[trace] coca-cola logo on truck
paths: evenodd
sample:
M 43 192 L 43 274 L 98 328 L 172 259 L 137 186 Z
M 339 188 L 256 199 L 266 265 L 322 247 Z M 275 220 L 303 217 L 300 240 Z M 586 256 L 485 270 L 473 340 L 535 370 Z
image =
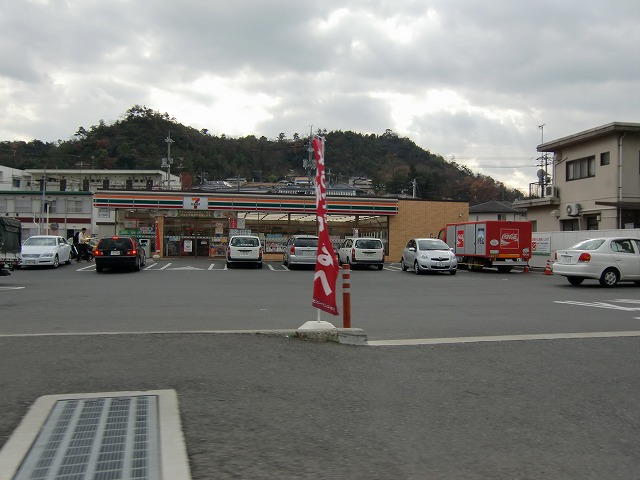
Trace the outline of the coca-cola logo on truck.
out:
M 500 247 L 503 249 L 519 249 L 519 230 L 515 229 L 501 229 L 500 234 Z
M 456 247 L 459 248 L 464 248 L 464 230 L 458 230 L 456 233 Z

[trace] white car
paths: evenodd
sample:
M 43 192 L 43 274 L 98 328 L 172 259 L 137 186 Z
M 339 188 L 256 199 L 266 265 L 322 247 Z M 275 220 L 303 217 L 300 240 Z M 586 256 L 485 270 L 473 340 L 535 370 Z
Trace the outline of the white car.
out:
M 256 236 L 244 235 L 238 235 L 230 238 L 227 250 L 227 255 L 226 262 L 227 268 L 231 268 L 237 264 L 253 264 L 258 268 L 263 268 L 263 251 L 260 238 Z
M 51 235 L 38 235 L 30 237 L 23 242 L 19 258 L 19 263 L 21 267 L 39 266 L 49 266 L 56 269 L 62 261 L 67 264 L 71 264 L 71 247 L 63 237 Z
M 411 267 L 417 275 L 429 271 L 443 271 L 455 275 L 457 271 L 457 258 L 449 246 L 443 241 L 439 239 L 429 238 L 418 238 L 414 239 L 410 239 L 404 249 L 401 261 L 401 267 L 403 271 L 407 271 Z
M 558 250 L 555 255 L 555 261 L 552 269 L 554 274 L 565 276 L 571 285 L 579 285 L 586 279 L 593 279 L 598 280 L 602 286 L 611 287 L 622 281 L 633 281 L 640 285 L 640 239 L 634 238 L 616 237 L 614 238 L 596 238 L 585 240 L 565 250 Z
M 376 266 L 379 270 L 383 270 L 384 258 L 384 247 L 382 242 L 379 238 L 364 237 L 359 238 L 346 238 L 342 241 L 338 250 L 338 260 L 340 265 L 345 264 L 367 266 Z

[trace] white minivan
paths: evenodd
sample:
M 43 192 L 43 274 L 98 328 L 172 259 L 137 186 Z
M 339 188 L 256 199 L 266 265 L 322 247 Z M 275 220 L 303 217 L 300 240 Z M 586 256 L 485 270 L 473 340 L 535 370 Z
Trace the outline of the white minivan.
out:
M 365 237 L 360 238 L 345 238 L 341 243 L 338 253 L 338 260 L 340 265 L 347 263 L 353 266 L 359 265 L 362 266 L 376 266 L 379 270 L 383 270 L 384 258 L 384 247 L 382 242 L 379 238 Z
M 254 264 L 258 268 L 262 268 L 263 264 L 263 251 L 260 238 L 256 236 L 244 235 L 238 235 L 230 238 L 227 250 L 226 264 L 228 269 L 237 264 Z

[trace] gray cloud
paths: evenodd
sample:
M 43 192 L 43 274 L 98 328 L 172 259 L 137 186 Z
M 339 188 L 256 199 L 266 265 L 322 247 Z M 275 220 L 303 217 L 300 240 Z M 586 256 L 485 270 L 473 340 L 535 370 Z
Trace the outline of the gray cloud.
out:
M 281 132 L 306 134 L 311 124 L 318 128 L 380 134 L 389 128 L 432 151 L 509 184 L 523 187 L 535 179 L 537 148 L 543 123 L 546 141 L 614 121 L 640 121 L 640 4 L 635 0 L 617 0 L 605 5 L 595 0 L 540 1 L 528 3 L 491 0 L 481 3 L 470 0 L 365 0 L 330 0 L 313 5 L 295 0 L 218 2 L 157 0 L 153 2 L 80 0 L 0 0 L 3 41 L 0 47 L 0 140 L 35 139 L 50 141 L 69 138 L 79 127 L 117 120 L 134 103 L 173 115 L 182 123 L 218 133 L 275 137 Z

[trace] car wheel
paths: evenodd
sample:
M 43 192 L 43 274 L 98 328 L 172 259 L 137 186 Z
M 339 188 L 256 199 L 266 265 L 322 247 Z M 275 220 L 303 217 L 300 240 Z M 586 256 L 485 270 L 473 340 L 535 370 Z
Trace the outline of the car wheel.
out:
M 264 263 L 260 262 L 255 266 L 259 269 L 262 269 L 263 268 L 263 264 Z
M 450 275 L 455 275 L 457 272 L 457 270 L 450 270 Z
M 582 284 L 584 280 L 583 278 L 577 277 L 567 277 L 568 282 L 572 285 L 576 286 Z
M 230 262 L 226 262 L 226 265 L 227 269 L 231 269 L 232 268 L 232 264 Z
M 136 256 L 136 258 L 134 266 L 134 270 L 136 271 L 140 271 L 141 269 L 141 262 L 140 258 Z
M 60 261 L 59 263 L 59 258 L 56 254 L 53 260 L 52 268 L 58 268 Z
M 421 273 L 421 271 L 419 265 L 417 261 L 415 261 L 414 264 L 414 271 L 416 275 L 420 275 Z
M 101 273 L 103 272 L 104 268 L 102 266 L 98 265 L 96 265 L 96 272 Z
M 605 287 L 613 287 L 618 284 L 619 279 L 619 275 L 616 270 L 612 268 L 607 268 L 602 274 L 599 280 L 600 284 Z
M 401 258 L 401 270 L 405 272 L 408 270 L 408 269 L 404 261 L 404 258 Z
M 72 261 L 71 253 L 69 253 L 69 254 L 66 261 L 64 262 L 67 266 L 68 265 L 72 263 L 71 259 Z
M 382 270 L 383 269 L 383 265 L 381 264 L 377 266 L 378 270 Z

